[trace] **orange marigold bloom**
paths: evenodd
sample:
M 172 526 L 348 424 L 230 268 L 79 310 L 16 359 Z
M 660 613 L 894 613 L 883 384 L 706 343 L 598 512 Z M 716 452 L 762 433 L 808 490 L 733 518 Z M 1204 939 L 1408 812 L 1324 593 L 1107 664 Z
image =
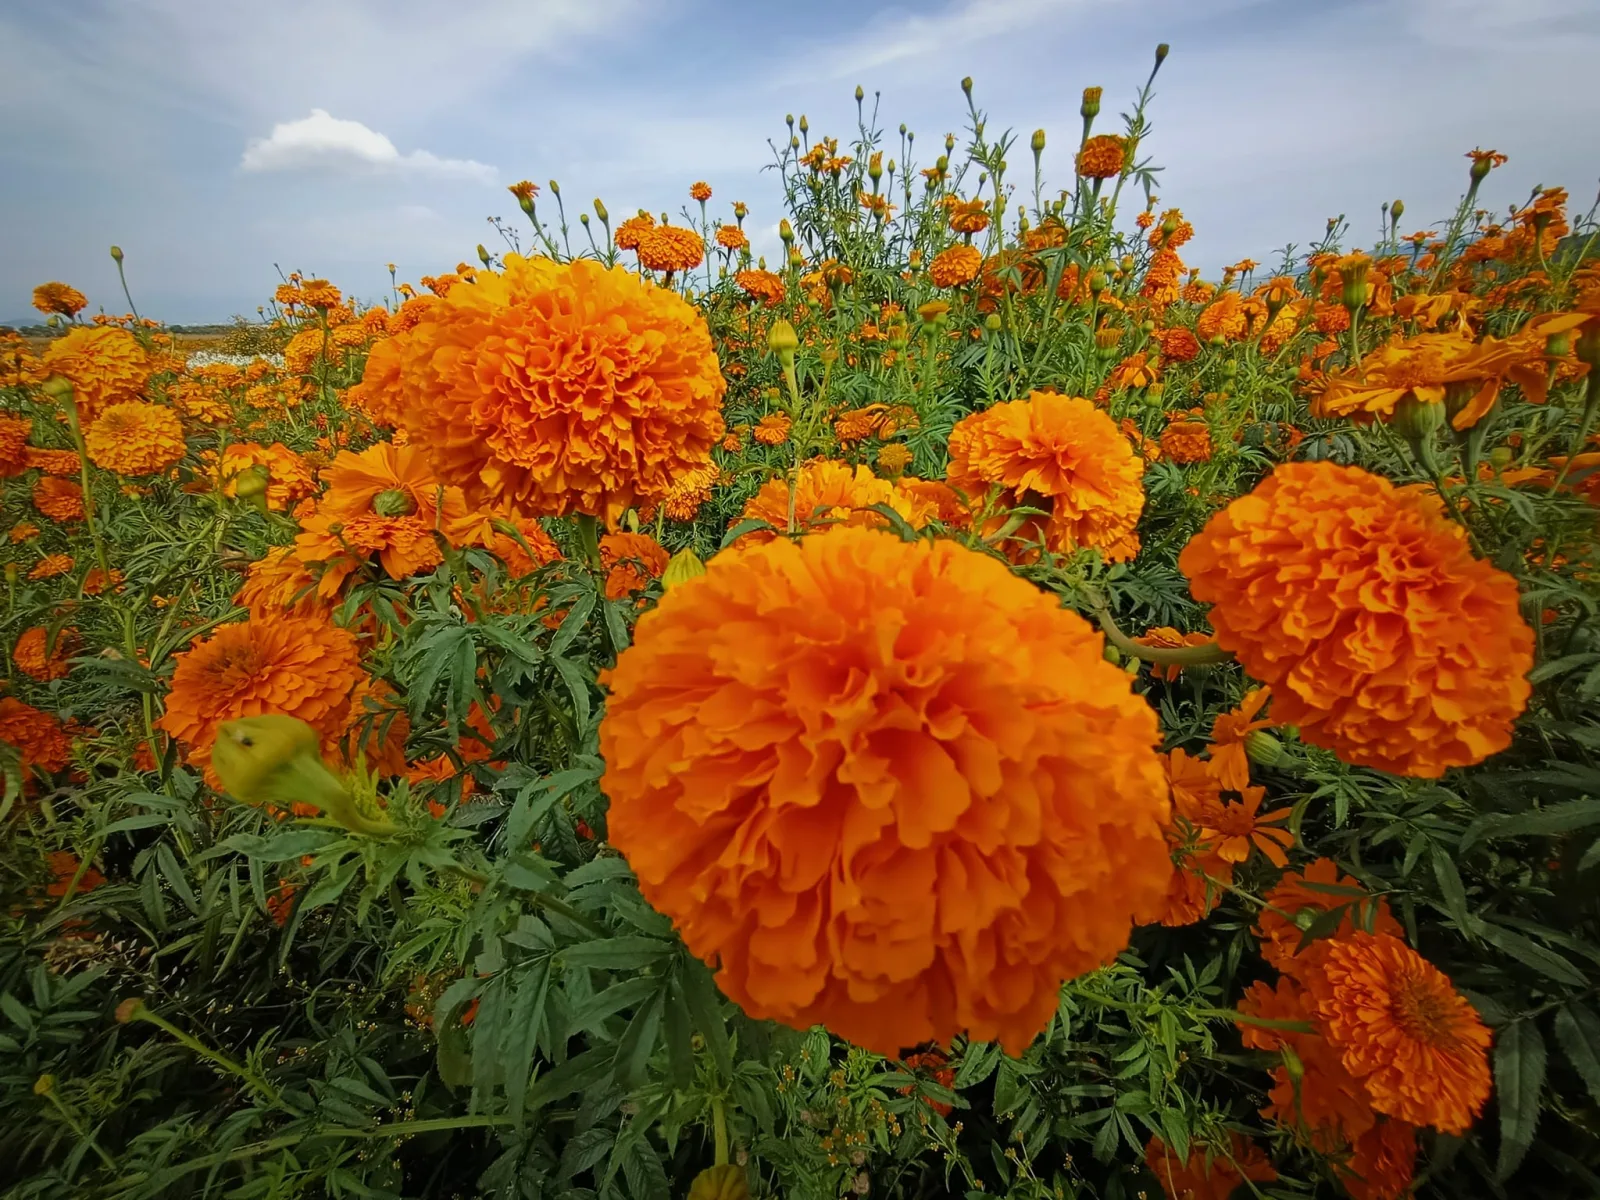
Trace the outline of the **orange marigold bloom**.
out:
M 13 648 L 13 660 L 21 671 L 38 681 L 48 681 L 63 678 L 71 671 L 68 661 L 80 648 L 76 629 L 62 629 L 53 636 L 44 626 L 35 626 L 26 630 L 18 636 Z
M 299 617 L 287 614 L 218 626 L 207 639 L 178 654 L 165 711 L 156 724 L 186 747 L 186 762 L 203 769 L 208 784 L 221 786 L 209 762 L 218 727 L 224 722 L 241 717 L 276 713 L 305 720 L 322 735 L 324 752 L 333 753 L 346 724 L 349 697 L 356 684 L 365 679 L 355 635 L 319 616 Z
M 74 560 L 71 555 L 63 553 L 45 555 L 30 571 L 27 577 L 31 580 L 41 580 L 56 577 L 66 573 L 74 567 Z M 13 541 L 19 540 L 16 536 L 18 529 L 25 528 L 20 526 L 12 531 Z M 33 534 L 38 534 L 38 529 L 30 526 Z
M 1076 161 L 1077 174 L 1083 178 L 1098 179 L 1113 178 L 1121 174 L 1126 160 L 1126 145 L 1124 139 L 1115 135 L 1098 135 L 1088 139 L 1079 151 Z
M 737 272 L 734 277 L 736 285 L 748 296 L 759 300 L 768 307 L 780 304 L 784 301 L 786 293 L 784 282 L 780 276 L 766 270 L 750 269 Z
M 1376 1110 L 1416 1125 L 1432 1125 L 1447 1133 L 1464 1134 L 1485 1103 L 1492 1087 L 1487 1051 L 1492 1036 L 1469 1002 L 1456 991 L 1444 974 L 1394 935 L 1357 932 L 1331 940 L 1318 970 L 1308 975 L 1308 988 L 1328 1041 L 1339 1050 L 1344 1066 L 1363 1083 Z
M 32 304 L 35 309 L 47 315 L 59 315 L 71 318 L 87 306 L 88 300 L 81 292 L 67 284 L 59 282 L 47 282 L 36 287 L 33 291 Z
M 978 504 L 996 484 L 1002 489 L 1001 502 L 1007 509 L 1022 506 L 1050 509 L 1049 518 L 1029 518 L 1018 532 L 1018 537 L 1042 537 L 1049 550 L 1065 554 L 1082 547 L 1098 548 L 1111 562 L 1131 555 L 1130 538 L 1144 506 L 1143 465 L 1114 421 L 1087 399 L 1062 396 L 1052 391 L 1035 391 L 1024 399 L 1002 403 L 963 418 L 950 433 L 948 482 Z M 997 529 L 1005 521 L 1004 514 L 992 519 Z
M 754 440 L 764 445 L 771 446 L 781 445 L 788 440 L 792 424 L 791 419 L 782 412 L 765 414 L 754 427 L 752 434 Z
M 1160 308 L 1175 302 L 1180 296 L 1179 280 L 1185 268 L 1182 258 L 1171 248 L 1163 248 L 1156 251 L 1151 258 L 1141 285 L 1140 295 Z
M 1145 351 L 1139 351 L 1123 359 L 1112 372 L 1109 379 L 1110 385 L 1115 388 L 1135 389 L 1148 387 L 1160 379 L 1161 369 L 1159 363 L 1150 360 Z
M 968 201 L 954 203 L 950 208 L 948 219 L 950 227 L 954 232 L 965 235 L 980 233 L 990 225 L 990 216 L 986 203 L 976 198 Z
M 43 515 L 57 522 L 68 522 L 82 520 L 85 514 L 82 492 L 79 483 L 70 480 L 53 477 L 44 477 L 35 484 L 31 496 L 34 507 Z
M 1128 677 L 1102 658 L 1102 638 L 1083 620 L 994 560 L 949 541 L 907 543 L 880 531 L 842 528 L 801 540 L 739 545 L 712 559 L 705 574 L 675 587 L 639 622 L 635 642 L 602 679 L 612 692 L 600 735 L 612 841 L 628 858 L 651 905 L 671 917 L 692 953 L 717 962 L 720 988 L 750 1015 L 803 1028 L 818 1023 L 879 1054 L 965 1031 L 1019 1054 L 1055 1012 L 1061 982 L 1108 961 L 1127 944 L 1131 916 L 1159 900 L 1171 871 L 1161 830 L 1167 807 L 1153 711 L 1131 692 Z
M 1208 644 L 1213 640 L 1210 634 L 1196 632 L 1184 634 L 1172 627 L 1152 627 L 1146 634 L 1132 639 L 1137 644 L 1158 649 L 1173 649 Z M 1170 681 L 1178 679 L 1182 669 L 1180 664 L 1149 664 L 1152 678 Z
M 25 417 L 17 418 L 0 415 L 0 478 L 12 477 L 20 474 L 28 468 L 27 455 L 29 449 L 28 440 L 31 436 L 33 424 L 31 418 Z
M 1160 346 L 1163 360 L 1178 363 L 1184 363 L 1194 360 L 1200 354 L 1201 346 L 1199 340 L 1191 330 L 1181 327 L 1172 327 L 1159 331 L 1156 336 Z
M 140 401 L 109 405 L 84 433 L 85 446 L 91 461 L 104 469 L 123 475 L 146 475 L 165 470 L 180 460 L 186 451 L 181 421 L 171 408 Z
M 692 199 L 703 203 L 710 200 L 712 196 L 712 188 L 707 182 L 697 181 L 690 186 L 689 193 Z
M 715 234 L 715 240 L 719 246 L 729 250 L 736 251 L 749 246 L 749 239 L 742 229 L 736 225 L 724 225 L 718 227 Z
M 46 474 L 63 477 L 77 477 L 80 472 L 80 461 L 77 452 L 67 449 L 49 449 L 30 446 L 26 451 L 26 467 L 39 469 Z
M 962 243 L 948 247 L 936 255 L 929 265 L 929 275 L 935 285 L 942 288 L 951 288 L 964 285 L 976 278 L 982 265 L 982 253 L 975 247 Z
M 627 509 L 662 499 L 680 477 L 710 464 L 711 450 L 725 432 L 720 405 L 726 387 L 703 316 L 675 293 L 641 281 L 624 268 L 607 269 L 587 259 L 567 264 L 508 255 L 504 273 L 482 273 L 474 286 L 453 290 L 410 331 L 379 343 L 368 365 L 392 348 L 392 404 L 414 443 L 427 447 L 441 482 L 462 487 L 470 506 L 506 505 L 525 516 L 594 513 L 614 522 Z
M 646 534 L 620 532 L 603 536 L 600 540 L 601 564 L 609 570 L 605 583 L 605 593 L 608 599 L 621 599 L 644 590 L 650 581 L 661 576 L 669 562 L 670 555 L 654 538 Z
M 145 390 L 155 366 L 136 338 L 126 330 L 108 327 L 78 327 L 49 343 L 42 356 L 42 364 L 50 373 L 62 375 L 72 383 L 81 421 L 87 426 L 106 406 L 143 399 Z
M 892 477 L 900 475 L 911 462 L 913 457 L 911 450 L 901 442 L 889 442 L 879 448 L 876 458 L 876 462 L 881 471 Z
M 81 588 L 85 595 L 98 595 L 103 593 L 109 585 L 115 591 L 120 591 L 124 573 L 112 567 L 108 577 L 101 567 L 94 566 L 86 574 Z
M 1200 818 L 1200 837 L 1222 861 L 1238 864 L 1247 861 L 1253 847 L 1260 850 L 1279 869 L 1287 865 L 1286 849 L 1294 845 L 1293 833 L 1276 825 L 1289 817 L 1293 809 L 1286 807 L 1263 813 L 1258 812 L 1266 790 L 1260 787 L 1246 787 L 1240 792 L 1241 800 L 1234 802 L 1215 801 L 1204 806 Z
M 617 248 L 625 250 L 637 250 L 644 234 L 655 227 L 655 218 L 642 210 L 637 216 L 625 219 L 617 228 L 614 239 Z
M 1518 586 L 1512 577 L 1472 557 L 1462 528 L 1447 518 L 1435 498 L 1359 469 L 1323 462 L 1281 464 L 1261 485 L 1214 516 L 1178 559 L 1196 599 L 1213 604 L 1210 619 L 1220 646 L 1235 653 L 1251 675 L 1273 686 L 1277 722 L 1300 727 L 1302 740 L 1334 751 L 1348 762 L 1433 779 L 1452 766 L 1475 764 L 1509 744 L 1513 722 L 1530 695 L 1533 636 L 1519 612 Z
M 1341 875 L 1332 859 L 1318 858 L 1301 872 L 1288 872 L 1266 894 L 1254 933 L 1262 940 L 1262 956 L 1271 966 L 1297 979 L 1315 972 L 1326 957 L 1330 939 L 1321 937 L 1301 948 L 1305 926 L 1320 914 L 1341 907 L 1346 910 L 1332 938 L 1346 937 L 1363 924 L 1365 915 L 1376 905 L 1372 928 L 1379 933 L 1400 934 L 1401 928 L 1383 899 L 1373 900 L 1355 879 Z
M 0 740 L 16 748 L 20 755 L 20 765 L 25 777 L 35 768 L 47 773 L 58 772 L 66 767 L 71 758 L 71 743 L 66 731 L 57 717 L 9 696 L 0 696 Z
M 1209 342 L 1220 336 L 1227 341 L 1236 341 L 1246 336 L 1249 326 L 1242 299 L 1238 293 L 1232 290 L 1225 292 L 1203 310 L 1197 318 L 1195 330 L 1200 339 Z
M 1404 1121 L 1381 1119 L 1354 1141 L 1349 1159 L 1335 1164 L 1335 1173 L 1353 1200 L 1397 1200 L 1410 1195 L 1417 1154 L 1416 1127 Z
M 1260 1182 L 1276 1180 L 1279 1174 L 1257 1144 L 1229 1130 L 1227 1148 L 1223 1153 L 1204 1146 L 1192 1146 L 1188 1159 L 1180 1162 L 1170 1147 L 1158 1136 L 1152 1134 L 1145 1148 L 1145 1160 L 1148 1168 L 1158 1179 L 1168 1200 L 1230 1200 L 1245 1179 Z
M 704 257 L 704 244 L 700 236 L 687 228 L 664 225 L 647 230 L 641 238 L 636 252 L 640 263 L 648 269 L 668 273 L 690 270 L 701 263 Z
M 1249 784 L 1249 762 L 1246 750 L 1246 741 L 1251 733 L 1270 728 L 1279 721 L 1257 717 L 1272 696 L 1269 688 L 1255 688 L 1245 695 L 1238 708 L 1218 715 L 1214 721 L 1211 733 L 1212 741 L 1211 753 L 1215 771 L 1223 786 L 1236 791 L 1244 789 Z
M 1364 358 L 1357 369 L 1333 373 L 1312 408 L 1315 416 L 1351 415 L 1363 420 L 1394 418 L 1403 405 L 1443 404 L 1455 430 L 1468 429 L 1489 412 L 1506 380 L 1518 383 L 1532 402 L 1543 403 L 1546 395 L 1547 367 L 1542 351 L 1515 339 L 1477 343 L 1456 333 L 1424 333 L 1379 347 Z
M 912 503 L 891 484 L 876 477 L 868 467 L 823 459 L 802 465 L 793 484 L 792 510 L 796 529 L 801 532 L 838 523 L 874 527 L 886 525 L 883 515 L 869 509 L 874 504 L 885 504 L 910 520 Z M 737 520 L 762 519 L 778 530 L 787 530 L 791 508 L 790 479 L 780 476 L 769 480 L 746 504 Z M 754 540 L 770 540 L 776 534 L 760 529 L 745 536 Z
M 234 598 L 234 602 L 247 608 L 254 619 L 264 619 L 287 612 L 296 616 L 327 615 L 328 611 L 318 594 L 315 577 L 296 556 L 292 546 L 271 547 L 262 558 L 250 564 L 246 573 L 246 580 Z
M 315 490 L 315 483 L 310 464 L 301 456 L 278 441 L 267 447 L 250 441 L 228 444 L 218 466 L 214 452 L 206 452 L 226 496 L 236 497 L 239 475 L 254 467 L 266 468 L 269 479 L 266 494 L 267 507 L 273 511 L 284 511 Z
M 1162 450 L 1171 461 L 1181 464 L 1211 461 L 1213 449 L 1209 427 L 1204 420 L 1182 420 L 1169 423 L 1161 433 L 1159 441 Z

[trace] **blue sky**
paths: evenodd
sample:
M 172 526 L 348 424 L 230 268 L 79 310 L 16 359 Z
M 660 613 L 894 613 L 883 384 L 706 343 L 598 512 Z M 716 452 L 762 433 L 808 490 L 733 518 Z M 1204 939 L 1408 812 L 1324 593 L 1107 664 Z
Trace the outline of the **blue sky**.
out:
M 1025 176 L 1031 130 L 1046 128 L 1045 179 L 1067 184 L 1083 86 L 1105 87 L 1105 129 L 1131 101 L 1159 40 L 1173 47 L 1158 81 L 1149 151 L 1164 168 L 1161 199 L 1182 207 L 1198 231 L 1185 256 L 1206 269 L 1318 236 L 1327 217 L 1343 212 L 1373 232 L 1383 200 L 1404 197 L 1408 229 L 1444 218 L 1465 185 L 1466 151 L 1478 145 L 1511 155 L 1482 195 L 1495 208 L 1523 200 L 1535 185 L 1562 185 L 1587 209 L 1600 176 L 1600 2 L 1578 0 L 941 0 L 901 5 L 839 0 L 267 0 L 9 0 L 0 13 L 0 320 L 27 315 L 33 285 L 61 278 L 113 313 L 125 310 L 107 246 L 122 245 L 140 310 L 180 323 L 254 312 L 278 281 L 272 264 L 330 278 L 355 295 L 374 299 L 387 289 L 387 261 L 406 278 L 448 270 L 494 237 L 487 216 L 523 219 L 504 186 L 521 178 L 559 181 L 571 215 L 600 195 L 616 219 L 640 207 L 677 214 L 697 178 L 714 185 L 713 213 L 743 199 L 757 251 L 774 252 L 778 194 L 767 142 L 784 136 L 784 113 L 808 114 L 813 134 L 851 135 L 856 84 L 880 93 L 883 129 L 909 124 L 923 166 L 966 121 L 959 80 L 970 73 L 991 134 L 1010 126 L 1020 137 L 1011 173 Z

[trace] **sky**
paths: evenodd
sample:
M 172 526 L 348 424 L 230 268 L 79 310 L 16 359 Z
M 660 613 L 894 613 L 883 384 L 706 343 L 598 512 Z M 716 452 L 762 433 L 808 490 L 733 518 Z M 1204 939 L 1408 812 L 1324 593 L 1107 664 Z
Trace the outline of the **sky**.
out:
M 1467 181 L 1466 151 L 1482 146 L 1510 155 L 1480 193 L 1486 208 L 1522 203 L 1536 185 L 1563 186 L 1587 210 L 1600 182 L 1600 3 L 1595 0 L 927 0 L 899 5 L 857 0 L 274 0 L 7 0 L 0 17 L 0 323 L 29 318 L 32 287 L 52 279 L 78 286 L 94 310 L 127 311 L 107 247 L 120 244 L 139 311 L 177 324 L 227 320 L 266 301 L 283 270 L 327 278 L 368 302 L 387 294 L 389 261 L 406 281 L 475 261 L 478 242 L 503 250 L 488 217 L 527 226 L 506 186 L 525 177 L 541 184 L 540 216 L 552 213 L 548 180 L 558 180 L 570 221 L 598 195 L 616 221 L 640 208 L 678 215 L 695 180 L 712 184 L 711 215 L 725 219 L 742 199 L 755 250 L 776 259 L 780 194 L 770 146 L 786 139 L 785 114 L 808 115 L 812 135 L 854 136 L 858 84 L 893 142 L 902 121 L 916 134 L 914 166 L 926 166 L 968 122 L 959 80 L 971 75 L 989 137 L 1012 128 L 1011 177 L 1031 192 L 1028 136 L 1044 127 L 1046 186 L 1069 187 L 1084 86 L 1106 89 L 1099 130 L 1115 132 L 1149 71 L 1158 41 L 1172 46 L 1156 82 L 1145 151 L 1161 166 L 1160 200 L 1181 207 L 1198 232 L 1184 256 L 1209 274 L 1244 256 L 1271 263 L 1285 243 L 1308 244 L 1341 212 L 1371 244 L 1386 200 L 1405 200 L 1404 232 L 1446 220 Z

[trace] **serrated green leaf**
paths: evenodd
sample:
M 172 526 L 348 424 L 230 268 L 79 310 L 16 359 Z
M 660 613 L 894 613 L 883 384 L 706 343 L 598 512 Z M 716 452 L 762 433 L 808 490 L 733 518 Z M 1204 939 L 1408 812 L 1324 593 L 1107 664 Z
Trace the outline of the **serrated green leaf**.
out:
M 1516 1170 L 1532 1143 L 1539 1116 L 1539 1104 L 1545 1076 L 1546 1052 L 1542 1036 L 1533 1020 L 1523 1020 L 1506 1027 L 1499 1034 L 1494 1056 L 1494 1074 L 1500 1117 L 1500 1145 L 1495 1177 L 1503 1182 Z
M 1458 870 L 1448 851 L 1435 842 L 1430 853 L 1431 863 L 1445 908 L 1461 930 L 1470 934 L 1472 926 L 1472 920 L 1468 911 L 1465 890 Z
M 1570 1063 L 1583 1079 L 1596 1103 L 1600 1105 L 1600 1018 L 1590 1009 L 1576 1002 L 1572 1002 L 1558 1010 L 1554 1023 L 1554 1033 Z
M 660 985 L 638 1009 L 617 1046 L 613 1069 L 614 1076 L 619 1086 L 630 1091 L 643 1080 L 648 1061 L 656 1049 L 664 1008 L 664 980 L 657 980 Z
M 1583 986 L 1587 980 L 1568 960 L 1527 937 L 1495 924 L 1479 920 L 1473 922 L 1473 930 L 1492 945 L 1552 979 L 1574 986 Z
M 1547 806 L 1517 814 L 1497 814 L 1475 821 L 1462 836 L 1459 848 L 1462 854 L 1479 841 L 1488 838 L 1527 836 L 1547 836 L 1569 832 L 1600 823 L 1600 798 L 1585 798 Z
M 616 970 L 636 969 L 655 963 L 670 954 L 673 949 L 672 943 L 660 939 L 629 935 L 586 941 L 560 951 L 560 960 L 565 968 L 596 967 Z
M 733 1077 L 731 1050 L 726 1023 L 722 1015 L 721 998 L 710 970 L 704 963 L 683 950 L 678 957 L 677 975 L 695 1030 L 703 1038 L 717 1066 L 719 1080 L 727 1084 Z

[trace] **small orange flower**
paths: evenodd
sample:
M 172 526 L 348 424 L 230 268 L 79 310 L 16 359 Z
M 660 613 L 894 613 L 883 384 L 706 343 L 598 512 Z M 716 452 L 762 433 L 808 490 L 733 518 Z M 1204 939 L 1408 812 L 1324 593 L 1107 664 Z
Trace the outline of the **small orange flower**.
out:
M 9 478 L 20 474 L 28 468 L 27 455 L 29 450 L 28 441 L 32 434 L 33 423 L 31 418 L 20 418 L 0 415 L 0 478 Z
M 785 300 L 786 290 L 782 277 L 769 271 L 755 269 L 738 271 L 734 277 L 736 285 L 747 295 L 762 302 L 765 306 L 770 307 L 780 304 Z
M 1209 644 L 1212 640 L 1211 635 L 1198 632 L 1184 634 L 1172 627 L 1163 626 L 1150 629 L 1146 634 L 1131 639 L 1137 644 L 1156 649 L 1172 649 Z M 1178 679 L 1182 668 L 1177 664 L 1149 664 L 1152 678 L 1170 681 Z
M 709 201 L 712 197 L 712 188 L 707 182 L 697 181 L 690 186 L 689 193 L 692 199 L 702 203 Z
M 638 215 L 625 219 L 617 228 L 614 239 L 617 248 L 625 250 L 637 250 L 644 235 L 655 227 L 655 219 L 649 214 L 642 211 Z
M 49 449 L 30 446 L 26 452 L 26 466 L 39 469 L 46 474 L 62 477 L 77 477 L 80 472 L 80 462 L 78 454 L 74 450 L 62 449 Z
M 1211 757 L 1218 777 L 1224 787 L 1238 792 L 1249 784 L 1249 764 L 1245 744 L 1250 733 L 1270 728 L 1279 722 L 1257 716 L 1272 697 L 1270 689 L 1256 688 L 1247 693 L 1238 708 L 1218 715 L 1213 722 Z
M 1471 1004 L 1455 990 L 1446 976 L 1394 935 L 1357 932 L 1332 940 L 1319 969 L 1308 976 L 1308 987 L 1329 1042 L 1339 1050 L 1345 1067 L 1364 1085 L 1376 1110 L 1416 1125 L 1432 1125 L 1447 1133 L 1464 1134 L 1489 1097 L 1492 1082 L 1486 1053 L 1492 1037 Z
M 948 247 L 936 255 L 929 265 L 929 275 L 936 287 L 944 288 L 958 287 L 969 283 L 978 276 L 983 261 L 981 252 L 975 247 L 962 243 Z
M 79 641 L 76 629 L 63 629 L 53 635 L 43 626 L 34 626 L 19 635 L 13 648 L 13 659 L 19 669 L 36 680 L 47 681 L 64 678 L 70 671 L 68 660 L 77 652 Z
M 1125 140 L 1117 135 L 1098 135 L 1088 139 L 1079 151 L 1076 162 L 1077 174 L 1081 177 L 1100 180 L 1115 177 L 1121 174 L 1126 163 L 1127 151 Z
M 45 315 L 59 315 L 71 318 L 87 306 L 88 300 L 81 292 L 67 284 L 59 282 L 48 282 L 34 288 L 32 300 L 33 307 Z
M 852 466 L 838 461 L 817 461 L 802 465 L 793 484 L 792 512 L 796 529 L 802 531 L 838 523 L 876 527 L 887 524 L 882 514 L 870 510 L 871 505 L 884 504 L 911 520 L 911 500 L 897 492 L 895 486 L 876 477 L 866 465 Z M 738 520 L 764 520 L 778 530 L 788 530 L 791 510 L 791 480 L 781 476 L 769 480 L 746 504 Z M 745 536 L 754 540 L 768 540 L 776 535 L 760 529 Z
M 1266 790 L 1259 787 L 1246 787 L 1238 802 L 1216 802 L 1203 808 L 1200 823 L 1200 837 L 1221 860 L 1236 864 L 1246 862 L 1253 846 L 1278 868 L 1287 866 L 1286 849 L 1294 845 L 1293 833 L 1276 825 L 1289 817 L 1293 809 L 1284 807 L 1263 814 L 1258 811 Z
M 1327 955 L 1330 938 L 1318 938 L 1301 948 L 1305 928 L 1317 915 L 1342 907 L 1346 910 L 1331 937 L 1344 938 L 1362 925 L 1367 914 L 1372 914 L 1372 925 L 1376 932 L 1399 935 L 1402 930 L 1383 899 L 1373 900 L 1355 879 L 1341 875 L 1332 859 L 1318 858 L 1301 872 L 1288 872 L 1263 896 L 1264 906 L 1260 913 L 1255 933 L 1262 941 L 1262 956 L 1272 967 L 1297 978 L 1315 972 Z
M 1213 449 L 1209 426 L 1202 420 L 1180 420 L 1169 423 L 1160 435 L 1160 445 L 1162 450 L 1171 461 L 1181 464 L 1211 461 Z
M 752 435 L 755 441 L 768 446 L 779 446 L 788 440 L 792 423 L 789 417 L 782 413 L 768 413 L 761 418 L 754 427 Z
M 148 475 L 167 469 L 182 458 L 186 450 L 181 421 L 172 409 L 141 401 L 114 404 L 107 407 L 83 435 L 89 459 L 99 467 L 123 475 Z
M 74 565 L 74 559 L 70 554 L 60 553 L 46 556 L 39 561 L 28 574 L 29 580 L 39 580 L 56 577 L 70 571 Z M 13 530 L 13 540 L 17 540 L 15 536 L 16 530 Z M 34 528 L 32 533 L 37 534 L 38 530 Z
M 26 778 L 36 768 L 46 773 L 53 773 L 63 770 L 71 759 L 71 742 L 59 719 L 10 696 L 0 696 L 0 740 L 16 748 L 20 755 L 20 766 Z
M 744 249 L 749 246 L 749 238 L 738 225 L 721 225 L 716 229 L 715 240 L 720 247 L 733 251 Z
M 32 492 L 32 503 L 40 513 L 54 521 L 67 522 L 82 520 L 85 514 L 82 491 L 78 483 L 61 478 L 45 477 L 37 482 Z
M 642 236 L 636 251 L 641 265 L 651 270 L 669 273 L 689 270 L 700 264 L 704 257 L 704 244 L 699 235 L 683 227 L 665 225 L 650 228 Z
M 1276 1180 L 1279 1174 L 1257 1144 L 1229 1131 L 1227 1148 L 1219 1151 L 1205 1146 L 1192 1146 L 1188 1159 L 1180 1162 L 1171 1149 L 1159 1136 L 1152 1135 L 1145 1146 L 1145 1160 L 1148 1168 L 1158 1179 L 1168 1200 L 1229 1200 L 1246 1179 L 1261 1182 Z
M 669 553 L 651 536 L 638 533 L 620 532 L 606 535 L 600 539 L 601 564 L 608 569 L 604 592 L 609 600 L 622 599 L 642 591 L 652 579 L 659 578 L 669 563 Z

